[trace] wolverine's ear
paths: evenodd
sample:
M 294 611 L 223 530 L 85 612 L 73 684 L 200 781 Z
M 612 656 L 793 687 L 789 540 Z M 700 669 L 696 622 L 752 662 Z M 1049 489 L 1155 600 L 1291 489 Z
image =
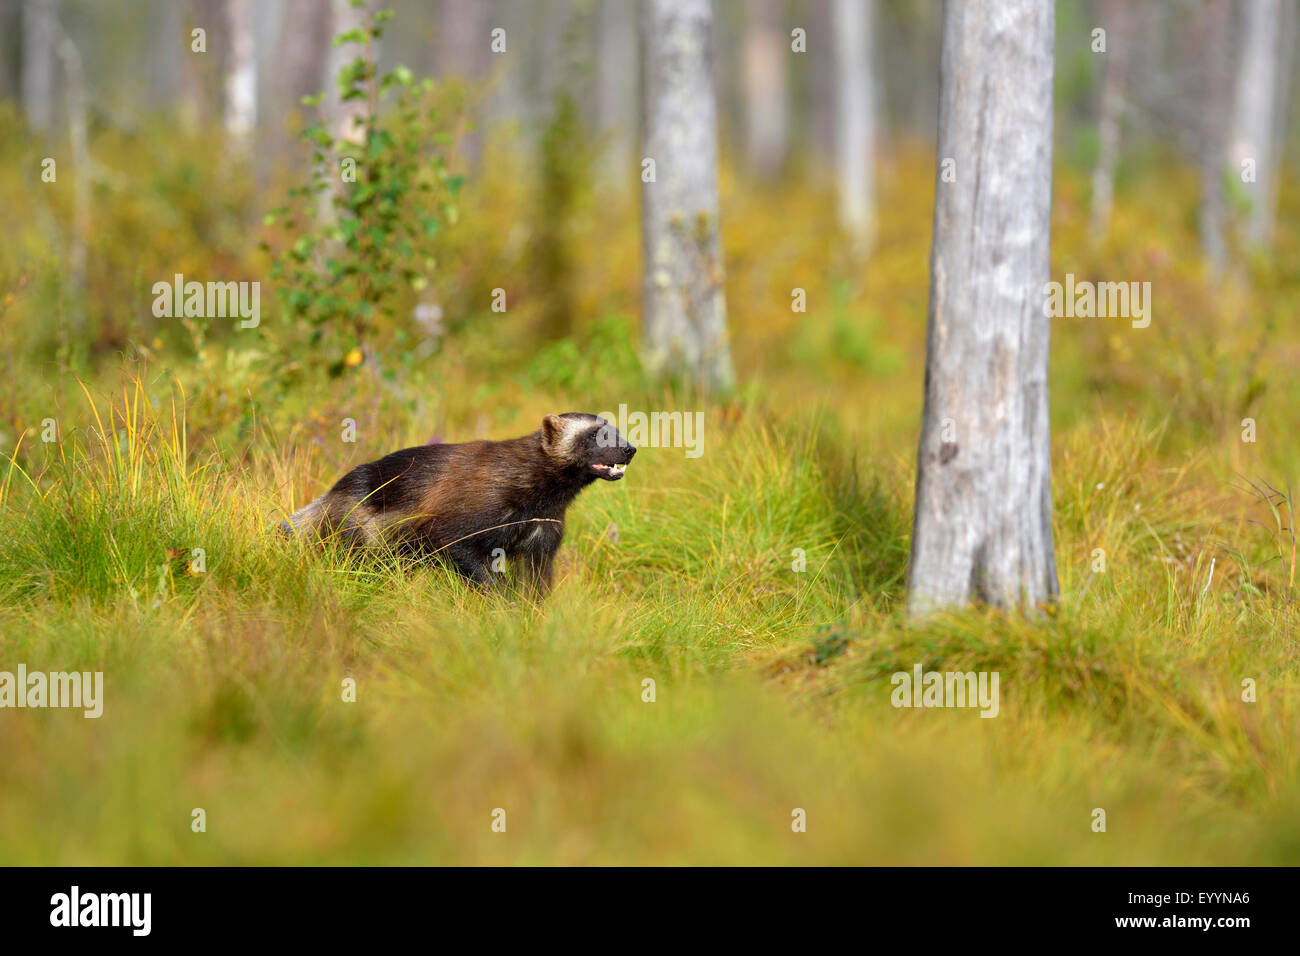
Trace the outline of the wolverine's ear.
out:
M 543 420 L 541 429 L 544 447 L 551 449 L 556 449 L 564 430 L 564 423 L 557 415 L 546 415 Z

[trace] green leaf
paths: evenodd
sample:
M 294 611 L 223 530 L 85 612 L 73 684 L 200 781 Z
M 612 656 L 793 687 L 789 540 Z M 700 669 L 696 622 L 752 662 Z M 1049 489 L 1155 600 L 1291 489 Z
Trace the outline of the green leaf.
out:
M 365 29 L 360 27 L 350 29 L 336 35 L 332 41 L 332 47 L 337 48 L 347 43 L 366 44 L 367 36 Z M 360 5 L 355 3 L 354 6 Z

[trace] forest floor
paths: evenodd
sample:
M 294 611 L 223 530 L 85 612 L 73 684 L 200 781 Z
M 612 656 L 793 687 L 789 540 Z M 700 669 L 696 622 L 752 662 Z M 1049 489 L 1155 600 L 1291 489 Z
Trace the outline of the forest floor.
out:
M 0 522 L 0 669 L 102 671 L 103 716 L 28 708 L 0 714 L 0 862 L 11 864 L 804 864 L 1293 864 L 1300 860 L 1300 676 L 1289 503 L 1269 508 L 1246 479 L 1284 489 L 1300 463 L 1294 432 L 1296 277 L 1261 270 L 1216 288 L 1193 268 L 1194 230 L 1173 211 L 1121 201 L 1111 243 L 1091 251 L 1075 223 L 1087 219 L 1070 178 L 1058 182 L 1053 273 L 1154 282 L 1153 325 L 1142 331 L 1113 320 L 1058 320 L 1053 327 L 1053 487 L 1061 604 L 1038 623 L 979 609 L 909 624 L 903 611 L 923 362 L 931 166 L 889 169 L 878 249 L 862 280 L 827 278 L 825 239 L 787 230 L 793 215 L 823 215 L 822 197 L 748 194 L 727 180 L 728 296 L 742 389 L 727 401 L 704 401 L 634 378 L 635 215 L 578 236 L 576 331 L 561 347 L 513 351 L 490 315 L 394 382 L 363 369 L 255 407 L 256 363 L 211 344 L 189 359 L 138 348 L 81 369 L 57 360 L 12 364 L 3 394 L 6 464 Z M 617 411 L 701 411 L 704 454 L 644 447 L 623 481 L 589 487 L 572 508 L 555 591 L 541 606 L 475 591 L 441 571 L 376 560 L 353 565 L 269 529 L 353 465 L 410 444 L 523 435 L 551 411 Z M 924 670 L 999 673 L 999 710 L 894 708 L 891 674 Z M 793 288 L 808 289 L 808 313 L 790 313 Z M 1280 257 L 1295 256 L 1299 236 L 1283 229 Z M 44 419 L 57 420 L 57 441 L 41 442 Z M 357 422 L 356 443 L 341 439 L 343 418 Z M 1257 422 L 1256 441 L 1243 441 L 1243 417 Z

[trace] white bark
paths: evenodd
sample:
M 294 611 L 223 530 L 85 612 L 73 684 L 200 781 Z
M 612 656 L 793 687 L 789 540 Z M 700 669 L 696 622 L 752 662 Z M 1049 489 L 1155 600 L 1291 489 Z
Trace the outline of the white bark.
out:
M 230 51 L 225 82 L 225 98 L 224 123 L 228 137 L 241 146 L 247 146 L 256 128 L 257 116 L 257 62 L 252 0 L 227 0 L 227 22 L 230 40 Z
M 716 113 L 711 68 L 711 10 L 708 0 L 644 0 L 641 10 L 643 156 L 655 162 L 655 182 L 643 182 L 643 332 L 647 366 L 654 373 L 679 374 L 702 389 L 727 390 L 734 384 L 727 332 L 718 202 Z
M 1044 312 L 1050 241 L 1054 0 L 966 0 L 945 5 L 940 73 L 939 172 L 936 182 L 924 414 L 920 441 L 908 605 L 914 614 L 977 600 L 1000 607 L 1031 610 L 1059 593 L 1052 545 L 1048 400 L 1049 321 Z M 945 181 L 944 168 L 955 171 L 956 181 Z
M 55 45 L 53 0 L 24 0 L 22 11 L 22 101 L 28 124 L 32 130 L 48 135 L 53 128 L 54 67 Z
M 355 43 L 346 43 L 336 47 L 331 45 L 327 65 L 326 92 L 324 104 L 334 138 L 356 143 L 361 142 L 364 137 L 363 123 L 368 114 L 368 102 L 363 98 L 343 102 L 338 94 L 337 76 L 343 66 L 363 54 L 363 46 Z M 355 8 L 346 0 L 332 0 L 332 25 L 329 32 L 331 44 L 335 36 L 352 29 L 364 27 L 367 7 Z
M 781 0 L 752 0 L 747 8 L 749 17 L 745 41 L 745 78 L 747 155 L 751 166 L 761 177 L 772 178 L 779 172 L 785 160 L 788 146 L 789 127 L 788 78 L 789 37 L 784 28 Z
M 836 137 L 838 208 L 840 222 L 852 239 L 856 255 L 863 257 L 869 252 L 874 238 L 875 219 L 874 169 L 875 93 L 872 82 L 874 15 L 875 0 L 834 0 L 833 15 L 836 61 Z
M 1275 104 L 1279 89 L 1279 71 L 1281 12 L 1280 0 L 1251 0 L 1243 6 L 1243 36 L 1236 83 L 1234 116 L 1235 128 L 1232 145 L 1233 170 L 1240 179 L 1244 161 L 1254 162 L 1255 182 L 1242 182 L 1251 199 L 1251 207 L 1245 235 L 1249 245 L 1262 246 L 1271 238 L 1277 177 L 1276 162 L 1279 157 L 1274 123 L 1277 117 Z

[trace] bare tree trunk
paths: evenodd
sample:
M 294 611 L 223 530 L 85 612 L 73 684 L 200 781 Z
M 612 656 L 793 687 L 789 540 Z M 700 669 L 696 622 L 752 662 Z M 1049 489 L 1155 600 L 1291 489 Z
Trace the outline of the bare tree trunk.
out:
M 365 99 L 342 101 L 338 93 L 337 76 L 344 65 L 353 61 L 362 51 L 362 47 L 354 43 L 346 43 L 339 46 L 331 46 L 327 65 L 326 94 L 323 103 L 332 133 L 336 138 L 359 143 L 364 136 L 363 124 L 368 114 L 369 105 Z M 369 3 L 362 7 L 353 7 L 348 0 L 331 0 L 332 6 L 331 43 L 334 36 L 349 30 L 364 28 Z
M 227 0 L 226 10 L 230 41 L 230 57 L 225 82 L 224 124 L 228 137 L 242 149 L 249 149 L 256 128 L 257 114 L 257 62 L 252 0 Z
M 487 72 L 490 40 L 489 5 L 482 0 L 441 0 L 436 28 L 435 65 L 440 76 L 457 76 L 472 82 L 481 81 Z M 460 150 L 471 165 L 476 163 L 481 151 L 481 135 L 476 131 L 464 135 L 460 142 Z
M 914 615 L 979 600 L 998 607 L 1031 610 L 1058 595 L 1051 522 L 1048 362 L 1049 322 L 1043 306 L 1050 247 L 1054 0 L 967 0 L 945 4 L 940 74 L 939 171 L 936 181 L 924 415 L 919 451 L 914 529 L 909 577 L 909 607 Z
M 18 0 L 0 0 L 0 99 L 11 99 L 21 103 L 22 78 L 21 73 L 22 47 L 21 49 L 22 33 L 21 21 L 23 4 Z
M 1268 244 L 1272 234 L 1278 151 L 1276 147 L 1275 104 L 1279 86 L 1278 72 L 1280 52 L 1281 0 L 1252 0 L 1243 7 L 1244 26 L 1235 93 L 1233 152 L 1233 172 L 1241 179 L 1252 199 L 1252 203 L 1245 233 L 1248 244 L 1258 247 Z M 1243 176 L 1245 163 L 1253 164 L 1253 177 Z
M 837 116 L 838 100 L 838 65 L 832 53 L 836 51 L 834 0 L 811 0 L 808 28 L 809 51 L 806 55 L 811 58 L 811 83 L 812 113 L 810 131 L 819 167 L 829 171 L 837 154 L 839 121 Z
M 874 27 L 874 0 L 835 0 L 833 11 L 836 52 L 838 209 L 841 223 L 852 238 L 856 255 L 861 259 L 869 253 L 874 237 L 875 206 L 874 183 L 874 148 L 875 100 L 872 82 L 872 39 Z
M 91 232 L 90 165 L 84 72 L 82 58 L 74 43 L 51 13 L 51 23 L 65 79 L 66 101 L 74 181 L 73 221 L 68 258 L 69 277 L 73 292 L 72 325 L 81 329 L 85 324 L 85 296 L 87 287 L 88 245 Z
M 1104 237 L 1108 227 L 1113 204 L 1115 170 L 1118 162 L 1121 123 L 1128 80 L 1129 48 L 1133 32 L 1130 25 L 1131 14 L 1127 0 L 1105 0 L 1103 26 L 1107 32 L 1107 45 L 1098 124 L 1098 155 L 1092 178 L 1090 235 L 1095 242 Z
M 182 122 L 192 132 L 204 130 L 212 120 L 215 109 L 218 82 L 225 72 L 228 25 L 220 0 L 189 0 L 186 4 L 182 59 Z M 194 29 L 203 29 L 205 37 L 205 52 L 194 51 Z
M 600 0 L 598 65 L 599 75 L 597 111 L 599 129 L 607 141 L 602 159 L 606 176 L 613 183 L 627 183 L 635 170 L 634 158 L 636 134 L 635 120 L 637 97 L 637 74 L 634 66 L 637 54 L 636 8 L 633 0 Z
M 1277 134 L 1274 139 L 1275 151 L 1273 168 L 1281 171 L 1286 147 L 1291 105 L 1294 54 L 1297 41 L 1297 15 L 1300 11 L 1296 0 L 1284 0 L 1281 12 L 1279 32 L 1281 51 L 1273 127 Z
M 149 74 L 148 103 L 152 111 L 162 112 L 174 110 L 177 102 L 177 94 L 182 82 L 182 59 L 188 46 L 188 39 L 184 34 L 185 9 L 183 4 L 173 2 L 165 5 L 159 14 L 156 27 L 158 44 Z
M 279 39 L 272 84 L 274 99 L 287 113 L 298 107 L 303 97 L 320 93 L 332 79 L 325 76 L 325 63 L 332 38 L 330 34 L 331 18 L 318 0 L 287 0 Z
M 780 171 L 787 155 L 789 122 L 788 77 L 789 38 L 784 28 L 782 0 L 750 0 L 745 45 L 745 77 L 747 154 L 750 165 L 760 177 L 772 179 Z
M 436 27 L 435 62 L 438 73 L 443 76 L 460 76 L 473 79 L 482 75 L 489 52 L 489 21 L 490 7 L 482 0 L 440 0 Z
M 1199 72 L 1201 83 L 1199 162 L 1201 186 L 1200 232 L 1203 250 L 1211 277 L 1220 276 L 1226 263 L 1226 246 L 1224 236 L 1226 212 L 1225 178 L 1229 71 L 1230 9 L 1227 0 L 1205 0 L 1201 8 Z
M 25 0 L 22 11 L 22 101 L 28 124 L 32 130 L 47 136 L 52 132 L 54 121 L 54 63 L 55 49 L 53 0 Z
M 679 374 L 704 389 L 727 390 L 735 383 L 727 334 L 718 200 L 716 111 L 711 70 L 711 9 L 708 0 L 643 0 L 641 12 L 643 156 L 654 162 L 653 179 L 643 166 L 643 334 L 647 365 L 653 373 Z

